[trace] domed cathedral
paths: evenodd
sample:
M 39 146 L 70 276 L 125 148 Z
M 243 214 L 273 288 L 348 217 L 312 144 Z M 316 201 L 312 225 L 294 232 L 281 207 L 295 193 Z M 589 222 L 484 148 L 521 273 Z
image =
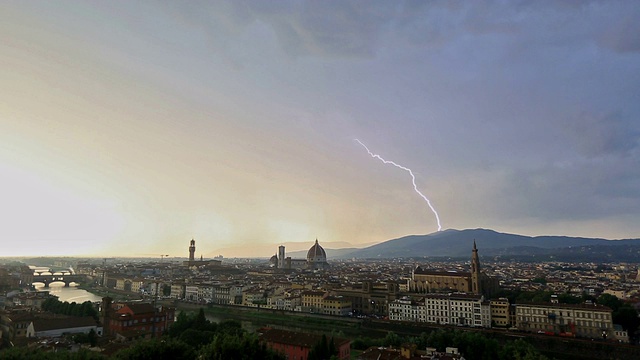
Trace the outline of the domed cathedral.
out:
M 410 292 L 421 293 L 428 293 L 449 291 L 462 292 L 480 295 L 490 296 L 498 290 L 499 284 L 498 279 L 488 276 L 481 272 L 477 246 L 474 239 L 472 252 L 470 272 L 449 271 L 425 269 L 418 265 L 413 271 L 411 277 L 408 281 L 408 287 Z
M 281 245 L 278 249 L 278 253 L 272 256 L 269 262 L 271 266 L 280 269 L 288 270 L 295 269 L 306 269 L 315 270 L 328 269 L 329 265 L 327 261 L 326 252 L 319 244 L 316 238 L 315 244 L 308 250 L 306 259 L 293 259 L 285 255 L 285 247 Z
M 327 262 L 326 252 L 319 244 L 317 238 L 315 243 L 309 250 L 307 254 L 307 267 L 310 269 L 326 269 L 330 266 Z

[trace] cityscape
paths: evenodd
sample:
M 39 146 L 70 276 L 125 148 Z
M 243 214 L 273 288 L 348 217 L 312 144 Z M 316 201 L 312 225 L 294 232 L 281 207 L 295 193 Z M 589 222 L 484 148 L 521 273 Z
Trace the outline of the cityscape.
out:
M 55 351 L 61 347 L 72 349 L 90 348 L 96 354 L 106 356 L 143 341 L 167 336 L 186 315 L 204 308 L 204 316 L 220 322 L 242 320 L 236 325 L 256 335 L 262 344 L 287 358 L 313 359 L 313 352 L 322 335 L 329 336 L 339 350 L 333 355 L 340 359 L 371 359 L 383 356 L 394 359 L 475 358 L 478 351 L 452 343 L 444 349 L 434 345 L 418 348 L 416 343 L 383 343 L 364 348 L 362 334 L 377 334 L 389 342 L 389 336 L 415 336 L 446 331 L 480 334 L 503 344 L 525 338 L 540 358 L 590 358 L 580 352 L 587 346 L 596 358 L 606 352 L 620 358 L 630 358 L 638 354 L 638 318 L 640 269 L 637 263 L 496 260 L 481 256 L 482 250 L 475 241 L 469 244 L 469 257 L 442 260 L 432 257 L 377 259 L 329 259 L 319 239 L 313 240 L 304 258 L 292 258 L 281 245 L 274 256 L 259 258 L 206 258 L 198 255 L 198 242 L 193 239 L 184 242 L 185 256 L 181 259 L 160 255 L 155 258 L 37 258 L 28 260 L 39 264 L 29 265 L 17 259 L 6 259 L 0 270 L 0 285 L 4 291 L 0 324 L 5 344 Z M 65 288 L 69 291 L 93 295 L 95 301 L 68 301 L 93 309 L 87 314 L 65 313 L 46 304 L 60 297 L 56 293 Z M 92 346 L 78 342 L 78 334 L 96 336 Z M 318 326 L 313 323 L 299 323 L 300 319 L 315 319 L 328 325 Z M 567 341 L 576 342 L 575 349 Z
M 640 5 L 632 0 L 535 1 L 373 0 L 59 1 L 0 1 L 0 359 L 32 360 L 207 360 L 561 360 L 640 359 Z

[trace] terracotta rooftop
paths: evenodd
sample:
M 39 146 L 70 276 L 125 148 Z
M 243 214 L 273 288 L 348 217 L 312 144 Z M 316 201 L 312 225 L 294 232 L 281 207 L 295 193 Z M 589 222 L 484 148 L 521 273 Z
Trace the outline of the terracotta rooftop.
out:
M 96 326 L 97 324 L 96 320 L 89 316 L 87 317 L 73 317 L 53 319 L 37 319 L 33 321 L 35 332 L 63 329 L 81 328 L 82 327 Z

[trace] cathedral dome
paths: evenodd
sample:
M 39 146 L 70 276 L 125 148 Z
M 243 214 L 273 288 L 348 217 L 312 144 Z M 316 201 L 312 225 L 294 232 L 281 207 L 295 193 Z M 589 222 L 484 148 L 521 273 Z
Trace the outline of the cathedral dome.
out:
M 277 267 L 278 262 L 278 258 L 277 255 L 274 255 L 270 258 L 269 263 L 270 265 L 276 267 Z
M 326 262 L 326 254 L 324 249 L 318 244 L 318 240 L 316 238 L 316 241 L 314 245 L 310 248 L 307 254 L 307 261 L 312 263 L 319 262 Z

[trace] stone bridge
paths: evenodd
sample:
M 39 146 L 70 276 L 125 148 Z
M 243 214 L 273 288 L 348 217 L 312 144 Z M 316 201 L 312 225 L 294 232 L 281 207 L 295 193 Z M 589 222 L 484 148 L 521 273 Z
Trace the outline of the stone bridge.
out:
M 61 282 L 65 284 L 65 287 L 69 287 L 71 282 L 79 283 L 86 279 L 84 275 L 73 274 L 66 271 L 64 272 L 57 272 L 53 273 L 47 272 L 34 272 L 32 284 L 38 282 L 44 284 L 44 287 L 49 287 L 50 284 L 56 282 Z

